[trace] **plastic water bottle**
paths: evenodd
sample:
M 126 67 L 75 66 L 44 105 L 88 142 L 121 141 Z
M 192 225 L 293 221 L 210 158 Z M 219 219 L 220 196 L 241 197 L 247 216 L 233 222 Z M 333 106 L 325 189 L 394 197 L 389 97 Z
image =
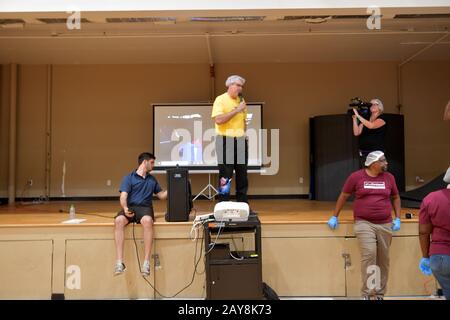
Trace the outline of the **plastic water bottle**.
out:
M 70 220 L 75 219 L 76 215 L 75 208 L 74 204 L 71 204 L 69 211 L 69 218 Z

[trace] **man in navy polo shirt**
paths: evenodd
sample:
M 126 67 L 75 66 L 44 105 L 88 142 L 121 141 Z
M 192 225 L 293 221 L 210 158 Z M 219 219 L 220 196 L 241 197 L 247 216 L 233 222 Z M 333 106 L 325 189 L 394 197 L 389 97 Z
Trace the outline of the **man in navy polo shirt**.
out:
M 115 238 L 117 258 L 114 275 L 122 274 L 126 268 L 123 262 L 124 232 L 125 226 L 132 222 L 139 223 L 143 226 L 144 242 L 144 250 L 145 256 L 141 272 L 144 277 L 150 275 L 150 256 L 153 238 L 153 229 L 154 215 L 152 203 L 152 197 L 154 193 L 161 201 L 167 199 L 167 191 L 163 191 L 155 178 L 150 173 L 154 166 L 155 158 L 153 154 L 145 152 L 139 155 L 138 160 L 139 167 L 134 171 L 124 177 L 120 187 L 120 204 L 122 209 L 115 218 Z

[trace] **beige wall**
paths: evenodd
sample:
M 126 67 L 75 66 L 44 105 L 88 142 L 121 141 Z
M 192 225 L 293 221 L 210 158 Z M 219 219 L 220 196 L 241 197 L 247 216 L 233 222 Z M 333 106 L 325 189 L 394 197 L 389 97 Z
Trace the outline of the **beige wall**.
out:
M 16 197 L 38 196 L 44 194 L 45 186 L 45 157 L 47 98 L 47 66 L 34 65 L 32 66 L 22 66 L 19 68 L 18 87 L 20 91 L 17 102 L 17 121 L 18 125 L 17 129 L 16 188 Z M 34 180 L 31 188 L 27 187 L 28 178 Z M 36 194 L 36 190 L 40 191 Z
M 331 64 L 281 64 L 259 65 L 227 65 L 219 68 L 219 78 L 224 79 L 228 73 L 239 72 L 247 78 L 248 82 L 246 89 L 247 100 L 266 101 L 264 112 L 264 128 L 280 128 L 280 169 L 277 176 L 252 176 L 250 187 L 250 193 L 261 194 L 305 194 L 309 192 L 309 117 L 319 115 L 345 113 L 350 99 L 356 96 L 369 98 L 373 96 L 379 96 L 385 101 L 387 112 L 394 112 L 395 98 L 395 65 L 391 63 L 335 63 Z M 360 75 L 361 70 L 370 75 L 378 72 L 380 76 L 372 80 L 368 77 L 364 80 Z M 299 177 L 304 177 L 304 183 L 299 185 Z
M 151 103 L 204 102 L 210 100 L 209 66 L 196 64 L 171 65 L 58 65 L 53 67 L 53 75 L 51 196 L 61 196 L 62 168 L 66 161 L 65 196 L 103 196 L 116 195 L 121 178 L 135 167 L 137 154 L 145 150 L 153 150 Z M 308 133 L 308 120 L 311 116 L 346 112 L 350 98 L 357 96 L 367 99 L 378 97 L 385 103 L 385 112 L 396 113 L 396 62 L 347 63 L 305 64 L 222 64 L 216 66 L 216 94 L 223 93 L 225 76 L 236 73 L 246 77 L 245 97 L 247 101 L 264 101 L 264 128 L 280 128 L 280 170 L 276 176 L 261 176 L 251 173 L 249 194 L 305 194 L 309 192 Z M 416 174 L 429 179 L 442 172 L 450 163 L 450 123 L 442 121 L 443 109 L 449 99 L 450 77 L 450 62 L 424 62 L 405 65 L 403 80 L 406 145 L 406 171 L 407 185 L 413 185 Z M 19 197 L 27 179 L 32 178 L 35 184 L 24 195 L 37 196 L 44 194 L 45 170 L 45 122 L 47 98 L 47 66 L 20 66 L 18 110 L 18 157 L 17 192 Z M 0 132 L 0 196 L 6 196 L 8 99 L 4 94 L 8 84 L 3 73 L 0 122 L 2 126 Z M 192 175 L 194 194 L 208 182 L 206 175 Z M 165 186 L 165 176 L 158 176 L 161 183 Z M 105 186 L 108 179 L 112 179 L 112 187 Z M 304 177 L 304 184 L 299 184 L 299 177 Z
M 404 69 L 404 79 L 403 83 L 404 97 L 405 133 L 406 185 L 415 185 L 415 176 L 422 176 L 426 181 L 444 172 L 450 165 L 450 121 L 443 121 L 444 108 L 450 99 L 450 62 L 443 63 L 421 62 L 406 65 Z
M 53 195 L 60 195 L 63 162 L 66 161 L 66 195 L 118 195 L 118 187 L 123 176 L 137 166 L 137 155 L 143 151 L 151 151 L 153 147 L 152 126 L 153 122 L 151 103 L 160 102 L 187 102 L 204 101 L 208 100 L 209 84 L 208 65 L 117 65 L 115 66 L 55 66 L 53 75 L 52 156 L 52 170 L 51 189 Z M 108 179 L 112 179 L 112 186 L 107 188 L 106 183 Z
M 7 197 L 8 181 L 8 159 L 9 155 L 8 150 L 9 128 L 9 94 L 10 86 L 9 88 L 10 67 L 1 64 L 0 68 L 1 72 L 0 83 L 0 147 L 0 197 Z

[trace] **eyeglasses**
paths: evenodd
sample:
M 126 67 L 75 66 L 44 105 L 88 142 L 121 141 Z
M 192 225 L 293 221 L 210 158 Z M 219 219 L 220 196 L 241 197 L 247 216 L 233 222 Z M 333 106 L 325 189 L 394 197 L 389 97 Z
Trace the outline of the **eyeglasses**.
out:
M 234 85 L 239 87 L 243 87 L 243 85 L 238 83 L 234 83 Z
M 382 159 L 377 160 L 380 162 L 387 162 L 386 158 Z

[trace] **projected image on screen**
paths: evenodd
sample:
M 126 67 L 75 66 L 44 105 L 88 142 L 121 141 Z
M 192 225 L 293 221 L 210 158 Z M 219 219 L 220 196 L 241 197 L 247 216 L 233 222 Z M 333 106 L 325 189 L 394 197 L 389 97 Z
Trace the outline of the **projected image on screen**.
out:
M 217 159 L 215 151 L 215 135 L 214 122 L 211 116 L 212 104 L 178 105 L 155 104 L 153 107 L 154 125 L 153 129 L 154 145 L 154 153 L 156 157 L 156 167 L 164 168 L 169 167 L 173 167 L 177 165 L 191 167 L 198 169 L 207 169 L 217 166 Z M 247 120 L 246 118 L 249 155 L 248 166 L 253 167 L 260 168 L 262 161 L 262 151 L 260 146 L 262 119 L 262 104 L 255 104 L 247 103 Z

